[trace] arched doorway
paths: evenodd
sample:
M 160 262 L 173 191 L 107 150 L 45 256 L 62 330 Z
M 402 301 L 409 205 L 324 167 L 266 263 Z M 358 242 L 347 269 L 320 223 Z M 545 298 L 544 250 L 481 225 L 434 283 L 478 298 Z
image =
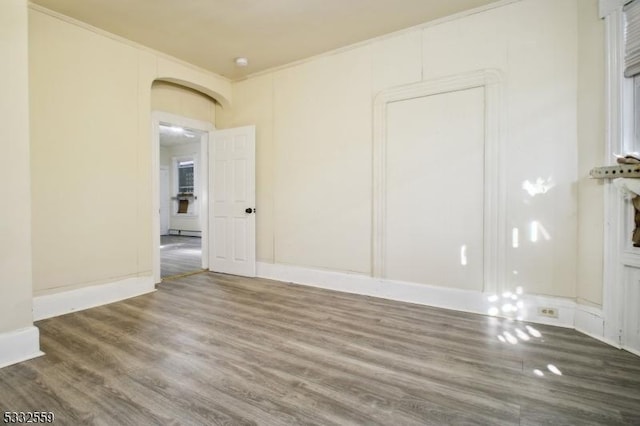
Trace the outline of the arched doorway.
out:
M 174 83 L 154 83 L 153 89 L 159 87 L 155 95 L 152 89 L 152 183 L 153 276 L 156 284 L 169 275 L 177 275 L 207 269 L 240 275 L 255 276 L 255 132 L 253 126 L 215 132 L 215 100 L 201 93 Z M 200 264 L 185 265 L 185 269 L 175 264 L 163 269 L 161 259 L 161 227 L 168 234 L 199 238 L 201 250 Z M 167 154 L 168 147 L 162 147 L 162 133 L 173 132 L 195 139 L 199 144 L 198 150 L 171 150 L 174 154 Z M 195 179 L 188 188 L 181 188 L 180 176 L 181 172 Z M 161 201 L 160 193 L 168 194 L 170 199 Z M 195 248 L 185 247 L 185 253 L 195 253 Z M 217 187 L 217 195 L 213 195 L 213 187 Z M 165 176 L 164 191 L 161 176 Z

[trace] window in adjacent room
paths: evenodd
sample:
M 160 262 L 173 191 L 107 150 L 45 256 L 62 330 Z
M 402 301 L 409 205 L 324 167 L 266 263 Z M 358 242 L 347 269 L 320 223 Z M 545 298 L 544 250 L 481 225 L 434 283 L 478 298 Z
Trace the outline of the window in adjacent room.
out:
M 186 215 L 193 216 L 197 215 L 198 207 L 198 194 L 197 161 L 196 156 L 190 156 L 186 157 L 173 158 L 173 192 L 174 205 L 173 210 L 173 215 Z
M 194 161 L 192 160 L 178 161 L 178 194 L 186 194 L 193 195 L 194 191 Z

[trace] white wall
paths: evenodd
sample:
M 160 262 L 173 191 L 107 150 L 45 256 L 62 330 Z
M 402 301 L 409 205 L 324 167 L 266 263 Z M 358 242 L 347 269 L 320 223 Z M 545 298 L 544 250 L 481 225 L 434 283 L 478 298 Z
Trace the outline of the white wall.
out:
M 29 162 L 29 138 L 28 35 L 27 4 L 26 0 L 10 0 L 0 2 L 0 56 L 3 62 L 0 71 L 0 115 L 3 119 L 0 129 L 0 148 L 3 154 L 0 159 L 0 177 L 3 183 L 0 188 L 1 209 L 0 214 L 0 298 L 2 305 L 0 312 L 0 367 L 22 361 L 40 355 L 38 329 L 33 326 L 32 304 L 31 217 Z
M 0 299 L 3 305 L 0 311 L 0 334 L 6 332 L 32 326 L 31 306 L 32 302 L 31 250 L 31 232 L 30 228 L 31 214 L 29 163 L 28 67 L 27 18 L 27 2 L 22 0 L 9 0 L 0 3 L 0 55 L 4 64 L 0 68 L 0 114 L 3 118 L 3 123 L 0 127 L 0 143 L 3 154 L 0 158 L 0 178 L 3 183 L 0 187 L 0 197 L 3 207 L 0 211 L 0 290 Z M 4 349 L 0 344 L 0 363 Z
M 345 271 L 370 272 L 371 222 L 371 99 L 369 48 L 363 48 L 309 62 L 273 73 L 274 197 L 275 208 L 274 223 L 274 252 L 275 262 Z
M 597 14 L 597 0 L 582 0 L 578 2 L 579 20 L 579 36 L 578 109 L 578 137 L 579 141 L 578 162 L 578 285 L 578 303 L 598 306 L 602 304 L 603 285 L 604 184 L 603 180 L 589 179 L 589 172 L 593 167 L 605 164 L 605 75 L 604 24 Z
M 33 184 L 33 277 L 36 296 L 108 282 L 122 281 L 132 277 L 151 277 L 153 245 L 151 223 L 152 212 L 151 165 L 151 87 L 155 80 L 162 79 L 196 88 L 228 106 L 231 93 L 230 83 L 223 78 L 32 5 L 29 14 L 29 71 L 31 90 L 31 176 Z M 204 108 L 209 121 L 213 119 L 213 108 L 208 105 Z M 180 111 L 195 111 L 186 104 L 181 104 Z
M 578 0 L 525 0 L 436 25 L 428 25 L 263 74 L 233 85 L 235 105 L 231 114 L 217 114 L 218 126 L 257 125 L 258 197 L 258 258 L 263 261 L 348 272 L 371 273 L 372 145 L 372 104 L 375 95 L 382 89 L 488 68 L 499 70 L 503 76 L 504 152 L 507 220 L 504 226 L 509 233 L 506 265 L 507 287 L 521 286 L 529 293 L 576 298 L 577 236 L 578 66 Z M 547 192 L 530 195 L 523 187 L 526 183 L 547 185 Z M 520 230 L 519 248 L 510 246 L 512 227 Z
M 394 281 L 415 282 L 480 291 L 484 291 L 484 189 L 486 100 L 484 87 L 466 89 L 392 102 L 387 105 L 385 151 L 386 173 L 385 220 L 386 224 L 383 263 L 383 277 Z
M 516 249 L 510 248 L 505 273 L 509 274 L 509 286 L 522 285 L 530 293 L 577 297 L 598 305 L 601 291 L 598 214 L 582 213 L 599 209 L 600 190 L 584 180 L 584 172 L 596 161 L 602 114 L 591 106 L 600 101 L 602 78 L 582 65 L 600 67 L 601 23 L 592 17 L 595 0 L 525 0 L 459 19 L 410 30 L 247 79 L 233 85 L 234 109 L 205 113 L 221 127 L 257 124 L 258 260 L 367 274 L 371 272 L 372 101 L 382 89 L 485 68 L 497 68 L 505 77 L 504 131 L 506 136 L 507 230 L 518 227 L 522 244 Z M 150 185 L 149 113 L 153 80 L 185 81 L 228 106 L 232 85 L 219 77 L 31 6 L 30 17 L 30 57 L 33 205 L 34 290 L 40 294 L 151 273 Z M 539 180 L 552 185 L 546 194 L 529 195 L 521 185 Z M 537 241 L 531 241 L 530 229 L 532 221 L 541 224 Z M 134 191 L 122 193 L 121 188 L 134 182 Z
M 527 293 L 574 297 L 576 292 L 576 201 L 575 192 L 577 139 L 576 135 L 577 55 L 576 1 L 524 1 L 425 30 L 423 51 L 423 78 L 427 79 L 482 68 L 496 68 L 504 73 L 505 105 L 505 148 L 503 154 L 507 187 L 507 231 L 518 228 L 520 239 L 518 248 L 509 247 L 505 271 L 510 288 L 522 286 Z M 522 188 L 526 182 L 534 183 L 540 180 L 552 186 L 545 194 L 531 195 Z M 537 237 L 532 227 L 539 228 Z

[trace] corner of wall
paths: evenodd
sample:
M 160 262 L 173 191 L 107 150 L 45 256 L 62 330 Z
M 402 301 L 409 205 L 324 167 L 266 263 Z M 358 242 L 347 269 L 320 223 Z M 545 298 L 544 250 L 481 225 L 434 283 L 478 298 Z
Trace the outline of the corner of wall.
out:
M 0 295 L 2 306 L 0 313 L 0 367 L 39 355 L 38 329 L 32 325 L 32 282 L 31 199 L 29 105 L 28 30 L 28 2 L 24 0 L 6 2 L 0 2 L 0 55 L 4 64 L 0 69 L 0 115 L 3 119 L 3 124 L 0 128 L 0 147 L 3 153 L 0 159 L 0 180 L 5 183 L 0 186 L 0 199 L 7 202 L 7 208 L 0 209 Z
M 0 334 L 0 360 L 0 368 L 21 362 L 43 355 L 45 354 L 40 351 L 39 340 L 39 332 L 38 328 L 34 326 Z

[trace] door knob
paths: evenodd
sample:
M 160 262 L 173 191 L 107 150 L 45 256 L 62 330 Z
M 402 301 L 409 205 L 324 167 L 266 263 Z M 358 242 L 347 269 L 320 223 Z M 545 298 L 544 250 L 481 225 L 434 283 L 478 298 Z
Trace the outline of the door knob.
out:
M 256 211 L 255 208 L 246 208 L 245 210 L 245 214 L 246 213 L 250 214 L 255 212 Z

